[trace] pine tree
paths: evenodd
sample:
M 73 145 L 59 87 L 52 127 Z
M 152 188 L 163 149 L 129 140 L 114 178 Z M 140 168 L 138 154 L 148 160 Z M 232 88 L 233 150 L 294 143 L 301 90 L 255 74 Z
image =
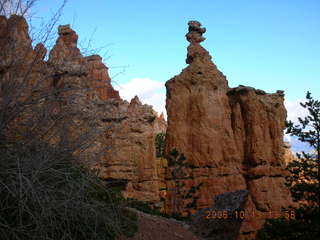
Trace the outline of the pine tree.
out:
M 164 157 L 165 153 L 164 155 L 165 143 L 165 133 L 161 132 L 163 133 L 158 133 L 156 136 L 155 141 L 156 153 L 156 157 L 160 158 Z
M 301 141 L 309 144 L 313 151 L 309 152 L 302 151 L 302 153 L 297 155 L 298 159 L 292 162 L 287 166 L 292 175 L 288 179 L 288 181 L 292 195 L 296 201 L 304 200 L 313 205 L 320 205 L 320 191 L 319 187 L 320 175 L 320 101 L 313 99 L 310 92 L 307 92 L 306 97 L 306 102 L 299 104 L 308 111 L 308 115 L 303 118 L 298 118 L 299 124 L 295 124 L 291 121 L 286 121 L 286 126 L 287 128 L 286 133 L 297 137 Z
M 303 152 L 297 155 L 298 159 L 293 161 L 288 165 L 288 169 L 291 173 L 291 175 L 287 180 L 294 200 L 302 203 L 299 208 L 295 210 L 295 219 L 286 219 L 283 217 L 279 219 L 268 219 L 265 224 L 263 229 L 260 230 L 257 235 L 257 240 L 273 240 L 277 239 L 286 240 L 309 240 L 320 239 L 320 214 L 319 201 L 320 190 L 319 186 L 320 154 L 320 101 L 312 99 L 310 91 L 306 93 L 306 102 L 299 104 L 308 111 L 308 115 L 306 117 L 298 119 L 299 124 L 295 124 L 291 121 L 286 122 L 286 133 L 297 137 L 301 142 L 308 143 L 313 150 L 309 152 Z
M 197 201 L 199 197 L 198 194 L 200 188 L 203 184 L 202 182 L 198 184 L 194 185 L 189 188 L 186 187 L 183 180 L 187 179 L 189 174 L 187 170 L 191 167 L 183 153 L 181 153 L 174 148 L 167 157 L 168 159 L 168 165 L 172 174 L 173 179 L 175 184 L 173 191 L 172 203 L 173 207 L 173 212 L 178 215 L 182 213 L 180 212 L 186 211 L 189 216 L 192 210 L 197 210 Z

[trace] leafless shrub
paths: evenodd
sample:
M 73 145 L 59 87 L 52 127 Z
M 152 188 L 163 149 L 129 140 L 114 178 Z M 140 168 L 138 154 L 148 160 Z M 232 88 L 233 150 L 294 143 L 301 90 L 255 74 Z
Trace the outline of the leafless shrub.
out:
M 0 15 L 2 15 L 8 17 L 11 15 L 20 15 L 26 17 L 27 14 L 30 13 L 30 10 L 38 0 L 1 0 L 0 5 Z
M 135 229 L 135 216 L 124 210 L 121 199 L 111 191 L 98 179 L 94 173 L 86 168 L 88 159 L 92 162 L 99 159 L 105 148 L 96 144 L 104 131 L 113 126 L 102 125 L 100 120 L 101 110 L 94 99 L 87 98 L 93 90 L 89 88 L 88 84 L 84 81 L 86 73 L 81 68 L 74 72 L 66 71 L 58 67 L 58 63 L 47 63 L 43 61 L 47 52 L 41 43 L 33 49 L 31 40 L 28 35 L 28 26 L 21 17 L 14 15 L 8 21 L 5 16 L 0 16 L 0 197 L 0 236 L 5 239 L 111 239 L 122 233 L 132 233 Z M 61 14 L 62 8 L 58 11 L 46 26 L 43 37 L 44 42 L 48 40 L 58 19 Z M 16 13 L 26 13 L 36 1 L 19 1 Z M 11 14 L 6 5 L 17 1 L 0 1 L 0 13 L 6 15 Z M 26 6 L 25 11 L 20 6 Z

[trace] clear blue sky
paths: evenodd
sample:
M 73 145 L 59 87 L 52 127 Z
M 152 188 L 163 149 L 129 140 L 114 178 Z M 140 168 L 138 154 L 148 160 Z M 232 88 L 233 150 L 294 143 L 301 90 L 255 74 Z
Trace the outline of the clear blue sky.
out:
M 134 78 L 148 78 L 163 82 L 180 73 L 185 66 L 186 48 L 188 43 L 185 38 L 187 30 L 187 21 L 192 20 L 199 20 L 207 30 L 205 34 L 206 40 L 202 45 L 211 53 L 214 62 L 227 77 L 230 86 L 247 85 L 270 92 L 278 90 L 285 90 L 286 100 L 304 99 L 306 91 L 310 90 L 316 98 L 320 99 L 320 0 L 200 0 L 196 1 L 182 0 L 163 0 L 159 1 L 143 0 L 69 0 L 69 1 L 58 24 L 71 24 L 78 34 L 80 43 L 92 38 L 92 48 L 106 46 L 108 58 L 104 61 L 110 69 L 111 77 L 121 70 L 117 66 L 128 66 L 124 74 L 120 74 L 113 80 L 120 84 L 127 82 Z M 50 11 L 56 9 L 61 0 L 40 0 L 37 6 L 37 15 L 43 17 L 49 15 Z

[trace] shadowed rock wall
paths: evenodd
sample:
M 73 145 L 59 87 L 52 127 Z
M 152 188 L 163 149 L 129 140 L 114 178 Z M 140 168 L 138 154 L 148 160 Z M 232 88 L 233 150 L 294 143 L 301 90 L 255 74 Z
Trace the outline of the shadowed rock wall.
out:
M 69 106 L 74 109 L 75 116 L 69 119 L 68 129 L 62 131 L 63 135 L 76 139 L 81 136 L 87 130 L 100 131 L 101 133 L 85 151 L 76 152 L 83 161 L 90 166 L 98 169 L 101 178 L 118 182 L 125 183 L 124 196 L 140 199 L 146 201 L 159 202 L 159 175 L 158 171 L 160 164 L 155 154 L 155 135 L 166 131 L 166 121 L 154 111 L 151 106 L 142 104 L 137 97 L 128 102 L 120 98 L 118 91 L 113 89 L 107 67 L 103 64 L 102 59 L 99 55 L 83 56 L 77 46 L 78 36 L 75 31 L 71 29 L 69 25 L 61 25 L 58 29 L 58 39 L 49 54 L 48 60 L 45 62 L 46 50 L 43 44 L 37 44 L 34 49 L 28 33 L 28 24 L 23 17 L 14 15 L 8 18 L 0 16 L 0 87 L 6 88 L 6 83 L 12 80 L 17 81 L 16 85 L 21 87 L 22 96 L 29 97 L 36 92 L 46 93 L 45 97 L 50 96 L 58 89 L 63 90 L 59 93 L 67 102 L 62 102 L 62 106 Z M 16 119 L 17 128 L 21 128 L 21 117 Z M 52 144 L 60 139 L 56 137 L 56 139 L 50 140 Z M 0 104 L 3 100 L 0 93 Z

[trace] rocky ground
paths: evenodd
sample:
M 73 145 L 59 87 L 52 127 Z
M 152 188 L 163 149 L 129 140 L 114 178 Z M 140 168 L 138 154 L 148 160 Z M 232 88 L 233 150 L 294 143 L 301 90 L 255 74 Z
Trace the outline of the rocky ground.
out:
M 136 210 L 132 210 L 137 213 L 138 217 L 138 232 L 134 236 L 130 238 L 125 237 L 121 237 L 117 240 L 201 240 L 191 232 L 188 225 L 180 221 L 173 219 L 168 219 L 163 217 L 150 215 Z

